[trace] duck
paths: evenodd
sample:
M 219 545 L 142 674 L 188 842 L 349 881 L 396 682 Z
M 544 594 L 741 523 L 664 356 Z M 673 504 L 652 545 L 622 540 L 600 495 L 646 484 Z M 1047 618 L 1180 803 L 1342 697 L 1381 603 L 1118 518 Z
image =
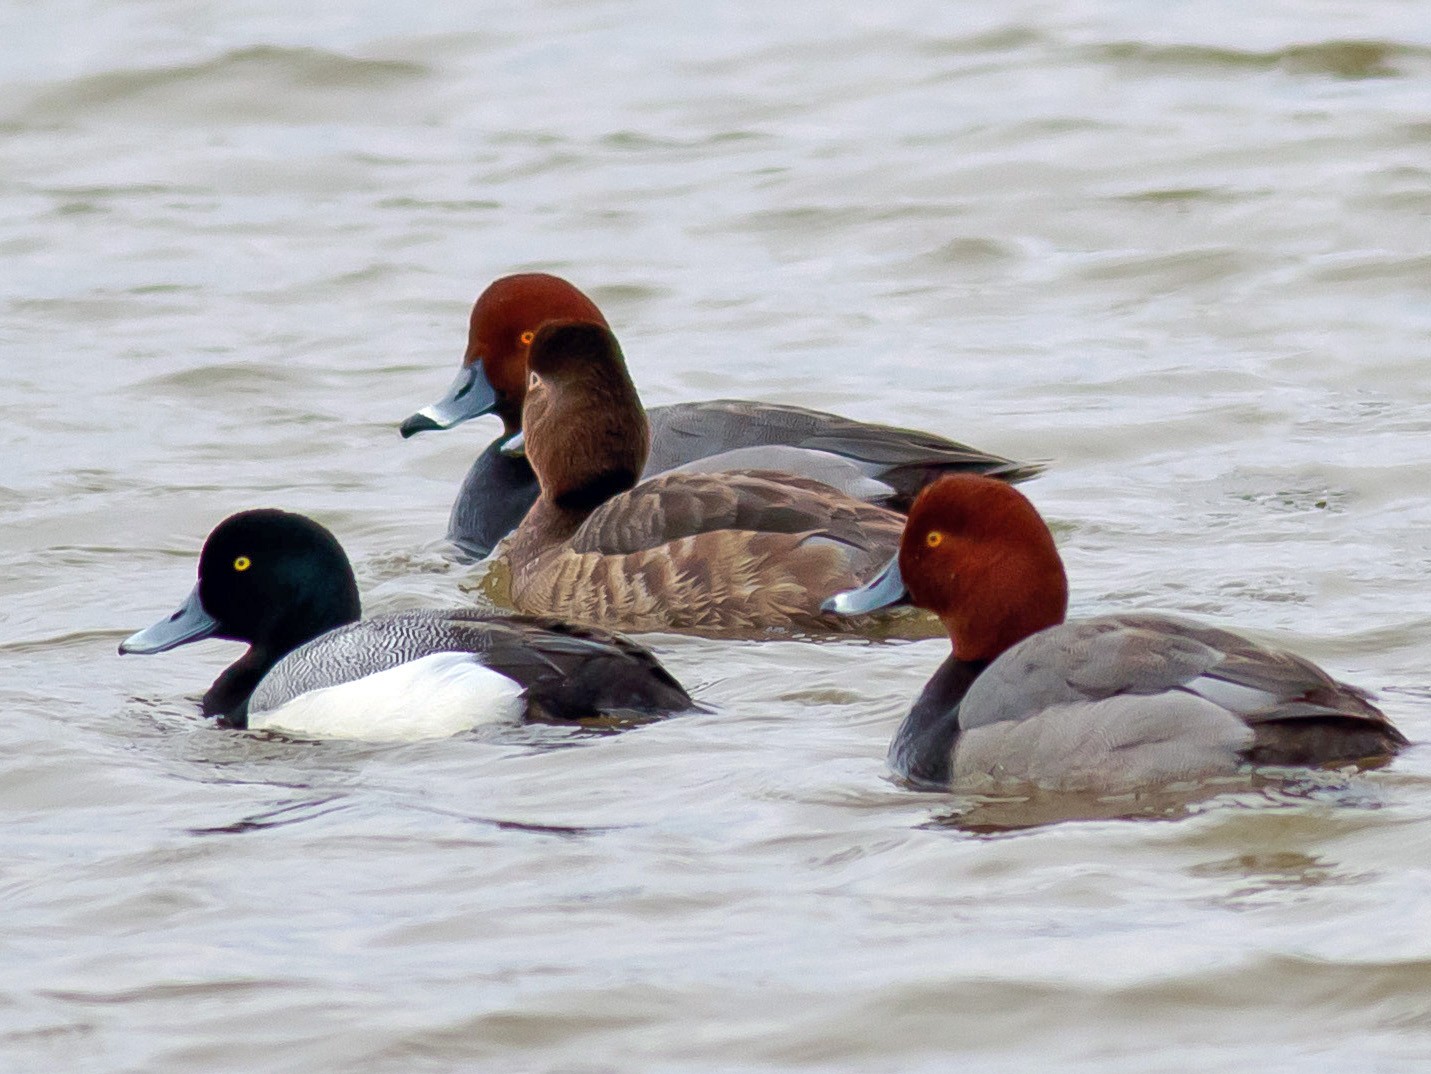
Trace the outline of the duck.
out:
M 719 399 L 658 406 L 646 411 L 652 439 L 642 477 L 679 469 L 700 472 L 761 468 L 793 473 L 830 484 L 857 498 L 904 513 L 920 488 L 937 476 L 951 472 L 979 472 L 1017 483 L 1043 471 L 1043 463 L 1021 463 L 921 431 L 863 422 L 798 406 L 734 399 Z M 417 411 L 399 425 L 404 439 L 423 431 L 448 429 L 477 416 L 493 412 L 504 423 L 502 432 L 478 457 L 465 477 L 449 518 L 448 538 L 464 555 L 483 558 L 523 519 L 539 495 L 537 477 L 513 441 L 520 431 L 530 346 L 537 330 L 546 320 L 580 319 L 610 327 L 595 302 L 565 279 L 545 273 L 521 273 L 498 278 L 481 293 L 471 311 L 467 348 L 457 377 L 442 399 Z
M 897 547 L 904 517 L 806 477 L 774 471 L 670 472 L 642 480 L 650 441 L 649 425 L 617 340 L 606 325 L 590 320 L 545 321 L 530 344 L 523 418 L 524 451 L 541 485 L 536 503 L 497 554 L 510 570 L 511 603 L 521 613 L 561 616 L 608 629 L 694 633 L 712 637 L 757 637 L 769 634 L 863 629 L 819 610 L 823 599 L 870 577 Z
M 641 719 L 694 710 L 697 704 L 648 650 L 620 636 L 550 620 L 487 613 L 474 608 L 403 611 L 363 619 L 356 580 L 345 550 L 330 531 L 305 515 L 259 508 L 230 515 L 211 532 L 200 553 L 197 584 L 174 613 L 124 640 L 119 654 L 156 654 L 209 637 L 248 642 L 250 649 L 218 677 L 202 698 L 202 712 L 238 729 L 279 731 L 296 737 L 405 740 L 446 737 L 482 724 L 538 719 L 566 721 L 605 717 Z
M 972 474 L 942 477 L 921 493 L 910 510 L 897 556 L 863 587 L 831 598 L 825 607 L 838 615 L 862 615 L 906 601 L 937 614 L 952 641 L 952 653 L 929 681 L 892 739 L 888 763 L 898 777 L 917 787 L 980 792 L 1031 787 L 1042 791 L 1114 794 L 1238 774 L 1257 765 L 1318 767 L 1382 763 L 1408 742 L 1364 690 L 1336 680 L 1302 657 L 1181 616 L 1139 611 L 1066 622 L 1069 583 L 1051 531 L 1028 498 L 1006 484 Z

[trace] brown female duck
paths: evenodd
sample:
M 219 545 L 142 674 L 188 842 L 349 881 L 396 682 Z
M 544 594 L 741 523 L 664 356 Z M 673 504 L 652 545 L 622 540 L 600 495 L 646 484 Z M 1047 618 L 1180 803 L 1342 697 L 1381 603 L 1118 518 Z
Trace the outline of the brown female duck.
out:
M 842 621 L 819 611 L 822 600 L 870 577 L 897 548 L 903 520 L 898 513 L 852 498 L 827 485 L 794 475 L 764 470 L 664 474 L 638 484 L 650 447 L 650 429 L 618 344 L 606 325 L 584 319 L 543 324 L 531 342 L 523 420 L 526 454 L 540 482 L 541 496 L 506 545 L 515 607 L 529 613 L 556 613 L 582 622 L 637 631 L 672 630 L 723 636 L 748 636 L 774 630 L 840 630 Z
M 659 406 L 647 411 L 652 443 L 641 475 L 648 477 L 678 468 L 705 471 L 770 468 L 822 481 L 862 500 L 905 512 L 920 488 L 945 472 L 977 472 L 1015 482 L 1038 474 L 1040 465 L 1019 463 L 924 432 L 862 422 L 806 408 L 746 400 L 721 399 Z M 519 432 L 527 379 L 528 350 L 537 329 L 547 320 L 578 319 L 606 325 L 603 314 L 587 296 L 566 280 L 542 272 L 503 276 L 485 289 L 472 308 L 467 347 L 460 372 L 445 397 L 407 418 L 400 427 L 404 438 L 425 430 L 446 429 L 488 412 L 502 419 L 503 433 L 480 454 L 465 478 L 450 516 L 448 538 L 470 555 L 485 556 L 524 516 L 539 495 L 536 478 L 525 458 L 504 449 Z

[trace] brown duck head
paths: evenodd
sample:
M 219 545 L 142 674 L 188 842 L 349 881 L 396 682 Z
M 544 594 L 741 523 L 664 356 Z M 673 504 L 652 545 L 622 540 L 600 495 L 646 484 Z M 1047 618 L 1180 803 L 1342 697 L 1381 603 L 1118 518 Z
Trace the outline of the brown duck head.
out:
M 525 453 L 540 482 L 543 499 L 567 512 L 589 512 L 611 497 L 636 485 L 649 453 L 650 427 L 616 339 L 604 322 L 567 319 L 546 322 L 536 331 L 528 352 L 528 370 L 522 418 Z

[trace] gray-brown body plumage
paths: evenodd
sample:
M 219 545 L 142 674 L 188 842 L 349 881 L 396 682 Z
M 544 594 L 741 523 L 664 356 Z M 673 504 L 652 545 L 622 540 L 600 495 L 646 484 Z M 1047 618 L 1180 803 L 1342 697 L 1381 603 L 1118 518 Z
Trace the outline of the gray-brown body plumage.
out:
M 867 502 L 905 513 L 920 489 L 945 473 L 972 472 L 1016 483 L 1041 473 L 1042 464 L 1016 462 L 923 431 L 856 421 L 832 414 L 781 404 L 724 399 L 662 406 L 650 410 L 651 451 L 644 470 L 647 477 L 675 470 L 683 472 L 713 472 L 752 469 L 781 471 L 811 478 Z
M 1236 773 L 1248 764 L 1313 765 L 1349 763 L 1387 757 L 1407 742 L 1363 691 L 1334 679 L 1303 657 L 1259 644 L 1234 633 L 1166 615 L 1126 613 L 1048 627 L 1012 647 L 981 671 L 959 696 L 923 696 L 896 736 L 890 753 L 898 771 L 924 779 L 943 772 L 955 788 L 975 790 L 1023 783 L 1048 790 L 1110 792 Z M 908 747 L 921 736 L 944 757 L 922 757 Z M 931 723 L 957 721 L 952 737 L 933 734 Z
M 528 613 L 557 615 L 610 628 L 641 631 L 676 630 L 723 636 L 747 636 L 773 630 L 849 630 L 853 626 L 819 611 L 823 599 L 863 581 L 897 549 L 903 517 L 805 477 L 760 470 L 714 473 L 667 473 L 637 485 L 649 452 L 650 430 L 615 339 L 606 328 L 586 321 L 550 322 L 537 333 L 528 358 L 532 375 L 523 412 L 527 456 L 540 480 L 542 495 L 506 545 L 515 607 Z
M 688 631 L 714 636 L 747 636 L 771 630 L 859 630 L 860 622 L 834 619 L 818 609 L 827 596 L 861 583 L 894 553 L 902 526 L 898 515 L 845 496 L 817 482 L 751 470 L 724 474 L 666 474 L 610 499 L 583 521 L 568 540 L 556 540 L 541 524 L 544 514 L 541 503 L 512 537 L 507 554 L 513 565 L 512 597 L 517 609 L 537 614 L 556 614 L 614 629 Z

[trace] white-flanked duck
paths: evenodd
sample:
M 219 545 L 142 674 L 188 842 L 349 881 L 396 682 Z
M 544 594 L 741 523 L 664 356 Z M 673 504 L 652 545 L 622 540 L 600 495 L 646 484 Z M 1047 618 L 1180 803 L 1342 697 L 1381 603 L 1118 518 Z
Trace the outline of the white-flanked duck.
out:
M 682 687 L 647 650 L 617 635 L 529 617 L 487 614 L 474 609 L 408 611 L 362 619 L 356 579 L 341 545 L 329 531 L 306 516 L 262 508 L 233 515 L 214 529 L 201 550 L 196 587 L 175 613 L 122 642 L 120 653 L 159 653 L 209 636 L 249 643 L 249 651 L 220 675 L 203 697 L 203 712 L 239 727 L 274 730 L 315 738 L 406 739 L 442 737 L 485 723 L 514 722 L 530 716 L 562 721 L 607 716 L 660 716 L 696 707 Z

